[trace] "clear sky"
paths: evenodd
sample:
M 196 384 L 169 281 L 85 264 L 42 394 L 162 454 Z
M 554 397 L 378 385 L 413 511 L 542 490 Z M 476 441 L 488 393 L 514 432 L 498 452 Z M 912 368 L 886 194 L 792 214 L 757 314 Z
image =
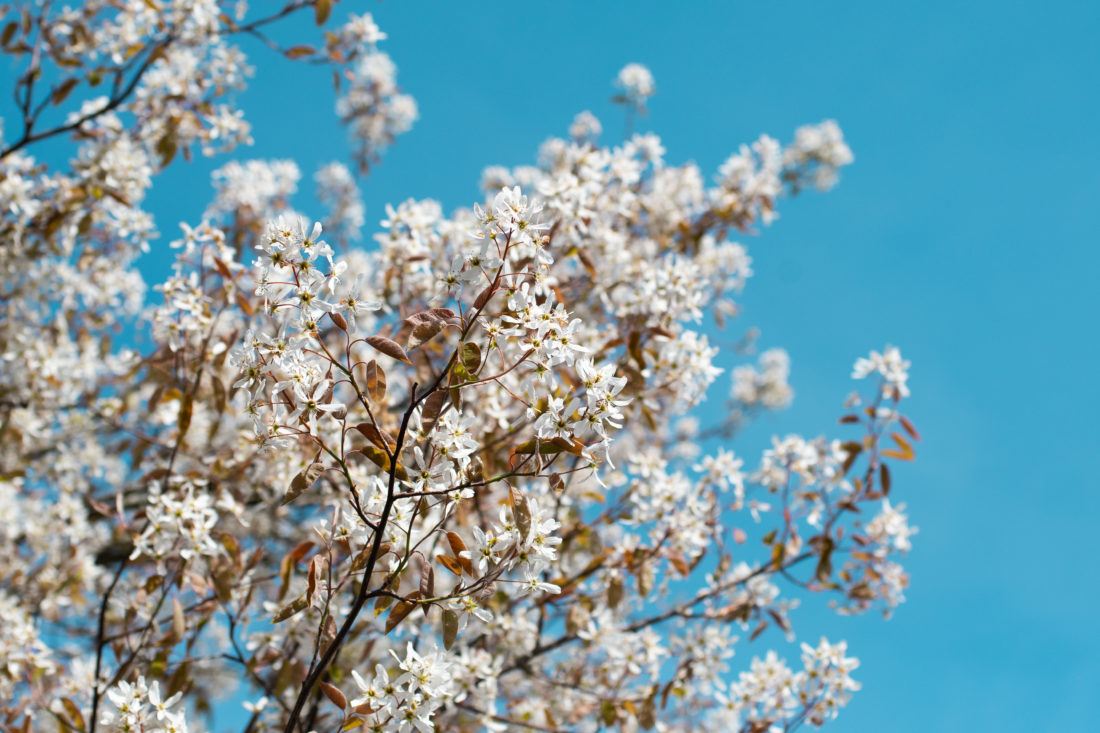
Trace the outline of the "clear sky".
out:
M 421 119 L 363 184 L 371 230 L 384 215 L 384 202 L 432 196 L 449 208 L 474 202 L 483 165 L 532 163 L 538 143 L 565 130 L 575 112 L 589 108 L 604 121 L 605 142 L 616 140 L 623 118 L 608 102 L 611 78 L 628 61 L 649 65 L 659 86 L 642 127 L 662 135 L 671 163 L 693 158 L 709 176 L 735 146 L 766 132 L 786 142 L 798 124 L 838 119 L 857 157 L 833 192 L 784 202 L 779 220 L 759 238 L 743 238 L 756 262 L 738 327 L 761 326 L 763 346 L 783 345 L 792 355 L 796 400 L 791 410 L 756 425 L 737 448 L 750 459 L 771 433 L 834 434 L 854 358 L 893 342 L 913 361 L 909 413 L 924 437 L 916 464 L 895 470 L 895 491 L 921 530 L 907 564 L 913 579 L 907 602 L 888 623 L 875 616 L 847 619 L 812 610 L 821 603 L 811 597 L 793 617 L 802 636 L 848 638 L 864 687 L 830 731 L 1100 731 L 1100 600 L 1095 569 L 1100 391 L 1097 386 L 1098 236 L 1100 68 L 1100 3 L 1078 0 L 890 3 L 775 0 L 751 2 L 342 2 L 338 12 L 370 10 L 390 39 L 382 45 L 399 66 L 398 82 L 419 100 Z M 347 158 L 344 134 L 333 118 L 327 72 L 286 63 L 246 46 L 260 70 L 243 99 L 257 144 L 237 157 L 291 157 L 311 176 L 318 163 Z M 207 163 L 180 163 L 157 183 L 149 203 L 169 241 L 179 220 L 197 221 L 210 193 Z M 798 651 L 770 633 L 765 638 L 794 660 Z M 741 645 L 743 663 L 758 645 Z M 168 265 L 151 259 L 150 273 Z

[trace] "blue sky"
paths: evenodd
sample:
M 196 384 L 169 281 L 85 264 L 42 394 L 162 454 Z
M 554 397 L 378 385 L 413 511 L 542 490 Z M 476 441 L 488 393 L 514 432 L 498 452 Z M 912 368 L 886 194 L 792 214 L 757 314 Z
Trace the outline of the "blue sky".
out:
M 563 133 L 575 112 L 588 108 L 604 121 L 605 141 L 615 141 L 623 117 L 608 102 L 611 80 L 622 65 L 635 60 L 651 67 L 659 88 L 640 127 L 661 134 L 672 162 L 694 159 L 709 175 L 738 144 L 766 132 L 786 141 L 800 123 L 838 119 L 857 157 L 833 192 L 784 202 L 779 220 L 759 238 L 745 238 L 755 262 L 739 326 L 761 326 L 762 346 L 781 345 L 791 352 L 796 400 L 790 411 L 758 423 L 737 447 L 750 456 L 773 433 L 835 434 L 853 358 L 892 342 L 913 362 L 909 414 L 924 436 L 916 464 L 895 469 L 895 491 L 921 529 L 908 562 L 913 588 L 893 619 L 840 617 L 817 611 L 812 597 L 794 617 L 802 636 L 848 638 L 864 687 L 831 731 L 1100 730 L 1100 639 L 1092 531 L 1100 513 L 1097 485 L 1098 333 L 1096 196 L 1100 193 L 1100 155 L 1095 136 L 1100 105 L 1100 4 L 1088 2 L 692 2 L 417 3 L 343 2 L 338 12 L 370 10 L 390 38 L 383 46 L 399 65 L 399 83 L 419 100 L 421 119 L 363 183 L 369 228 L 374 229 L 386 202 L 432 196 L 449 208 L 474 202 L 483 165 L 530 163 L 544 138 Z M 259 73 L 242 98 L 257 144 L 238 157 L 291 157 L 310 176 L 318 163 L 346 158 L 345 135 L 333 118 L 327 72 L 291 65 L 248 46 Z M 210 193 L 207 163 L 173 166 L 148 200 L 168 241 L 178 220 L 197 221 Z M 166 257 L 149 262 L 150 273 L 168 267 Z

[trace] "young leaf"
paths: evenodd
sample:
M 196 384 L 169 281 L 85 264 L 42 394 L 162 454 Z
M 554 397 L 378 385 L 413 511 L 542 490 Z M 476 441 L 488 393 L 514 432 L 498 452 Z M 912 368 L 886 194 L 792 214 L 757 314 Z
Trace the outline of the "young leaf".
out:
M 316 590 L 317 578 L 317 562 L 321 555 L 315 555 L 312 559 L 308 567 L 307 574 L 307 583 L 306 598 L 307 602 L 312 603 L 313 596 Z
M 458 634 L 459 618 L 457 613 L 450 609 L 444 609 L 442 617 L 442 628 L 444 648 L 448 650 L 453 646 Z
M 385 372 L 380 368 L 373 359 L 367 363 L 365 370 L 366 376 L 366 386 L 368 395 L 373 403 L 378 404 L 382 404 L 386 394 L 387 384 Z
M 675 551 L 668 551 L 667 556 L 668 560 L 679 573 L 684 577 L 690 576 L 690 568 L 683 555 Z
M 472 562 L 468 557 L 464 557 L 461 553 L 465 552 L 467 548 L 462 539 L 456 532 L 447 532 L 447 538 L 453 554 L 459 563 L 462 569 L 470 576 L 475 576 L 475 574 Z
M 2 32 L 0 32 L 0 46 L 8 46 L 18 29 L 18 23 L 15 21 L 10 21 L 4 28 Z
M 525 496 L 513 487 L 509 490 L 513 509 L 513 515 L 522 541 L 526 540 L 530 532 L 532 519 L 529 505 Z
M 319 685 L 322 691 L 331 702 L 342 710 L 347 708 L 348 702 L 345 695 L 338 688 L 327 682 L 321 681 Z
M 460 352 L 460 361 L 463 366 L 470 375 L 474 375 L 481 364 L 482 356 L 481 350 L 477 343 L 467 342 L 462 345 Z
M 386 621 L 385 630 L 387 634 L 403 621 L 416 607 L 416 603 L 406 600 L 401 600 L 394 605 Z
M 899 421 L 906 432 L 916 441 L 920 441 L 921 439 L 919 434 L 909 419 L 903 416 L 899 416 Z
M 312 55 L 317 51 L 312 45 L 297 45 L 289 48 L 284 51 L 285 56 L 290 59 L 296 59 Z
M 179 438 L 182 439 L 186 434 L 192 419 L 193 409 L 193 399 L 190 394 L 186 394 L 181 398 L 178 416 L 178 422 Z
M 435 391 L 424 400 L 421 409 L 421 424 L 422 428 L 425 433 L 430 432 L 448 400 L 446 392 L 440 391 Z
M 366 337 L 365 342 L 380 352 L 396 360 L 411 364 L 407 354 L 403 348 L 395 342 L 385 337 L 378 335 Z
M 442 320 L 429 320 L 417 324 L 413 329 L 407 343 L 407 348 L 411 350 L 429 341 L 441 332 L 445 324 Z
M 290 603 L 284 606 L 277 611 L 272 620 L 272 623 L 278 623 L 288 619 L 306 608 L 308 603 L 304 595 L 298 597 Z
M 51 101 L 55 106 L 61 104 L 70 94 L 79 82 L 78 78 L 69 78 L 54 90 L 51 95 Z
M 324 472 L 324 467 L 321 463 L 313 462 L 306 469 L 295 476 L 281 503 L 284 506 L 290 503 L 307 490 L 320 476 Z
M 422 568 L 419 583 L 420 594 L 422 598 L 431 598 L 435 596 L 434 587 L 434 570 L 431 564 L 425 558 L 422 562 Z
M 827 583 L 832 572 L 831 554 L 834 548 L 834 544 L 831 538 L 825 537 L 822 542 L 819 559 L 815 571 L 815 577 L 820 583 Z
M 70 699 L 66 697 L 61 699 L 61 703 L 74 726 L 79 733 L 81 733 L 87 729 L 85 719 L 79 707 Z
M 349 455 L 358 453 L 366 457 L 382 469 L 383 473 L 390 474 L 392 463 L 390 457 L 382 450 L 372 445 L 365 445 L 359 449 L 348 454 Z M 394 467 L 393 471 L 397 478 L 404 480 L 408 479 L 407 469 L 399 462 Z
M 621 576 L 616 574 L 611 576 L 608 582 L 607 595 L 607 606 L 612 609 L 616 608 L 619 603 L 622 599 L 624 591 L 624 586 Z
M 450 556 L 441 554 L 436 556 L 436 560 L 452 573 L 458 576 L 462 576 L 463 568 L 459 560 Z
M 183 609 L 178 598 L 173 597 L 172 601 L 173 605 L 173 612 L 171 632 L 171 637 L 174 643 L 177 643 L 183 639 L 186 632 L 186 627 Z
M 887 450 L 882 451 L 882 455 L 900 460 L 911 461 L 915 459 L 915 454 L 911 445 L 907 440 L 898 433 L 894 432 L 891 436 L 901 451 Z
M 476 312 L 484 308 L 495 293 L 498 284 L 495 280 L 493 283 L 487 286 L 484 290 L 479 293 L 474 302 L 473 307 Z

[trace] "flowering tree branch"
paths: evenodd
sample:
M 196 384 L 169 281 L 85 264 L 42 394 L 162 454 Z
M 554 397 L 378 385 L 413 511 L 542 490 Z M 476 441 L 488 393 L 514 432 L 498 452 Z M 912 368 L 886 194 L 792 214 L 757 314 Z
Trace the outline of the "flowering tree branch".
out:
M 121 1 L 68 9 L 42 3 L 0 28 L 0 48 L 28 63 L 14 89 L 21 133 L 0 147 L 0 264 L 12 275 L 0 284 L 0 503 L 8 514 L 0 540 L 8 564 L 0 572 L 1 725 L 28 730 L 43 713 L 69 730 L 183 731 L 190 711 L 224 712 L 217 698 L 229 689 L 246 698 L 244 729 L 414 731 L 620 729 L 769 731 L 826 724 L 859 688 L 845 643 L 805 643 L 794 667 L 767 648 L 776 632 L 795 640 L 797 604 L 823 601 L 844 615 L 896 608 L 909 581 L 900 562 L 916 531 L 894 499 L 894 472 L 914 457 L 919 434 L 903 413 L 910 365 L 893 346 L 855 361 L 851 376 L 868 387 L 845 400 L 837 437 L 777 436 L 751 460 L 734 442 L 759 416 L 792 403 L 792 358 L 780 347 L 756 352 L 757 329 L 727 339 L 753 264 L 740 238 L 769 225 L 783 201 L 808 189 L 828 190 L 853 156 L 833 122 L 800 127 L 786 146 L 767 136 L 736 149 L 708 183 L 696 165 L 670 165 L 657 135 L 634 132 L 657 88 L 646 67 L 630 63 L 615 81 L 628 128 L 623 141 L 601 145 L 602 123 L 588 111 L 540 149 L 538 166 L 486 168 L 477 202 L 447 217 L 433 200 L 390 205 L 370 247 L 354 247 L 367 225 L 352 167 L 366 172 L 417 117 L 372 17 L 352 15 L 310 44 L 281 47 L 266 28 L 307 8 L 326 27 L 333 3 L 296 0 L 257 17 L 213 0 Z M 326 223 L 311 223 L 292 209 L 302 173 L 292 161 L 229 160 L 213 174 L 213 199 L 166 249 L 176 252 L 172 271 L 149 297 L 137 265 L 159 233 L 141 203 L 158 174 L 180 154 L 223 155 L 250 141 L 248 124 L 230 96 L 252 72 L 233 40 L 250 35 L 280 55 L 336 70 L 336 115 L 350 128 L 349 164 L 327 163 L 314 176 Z M 52 168 L 35 157 L 42 145 L 65 134 L 78 150 L 66 167 Z M 718 416 L 702 407 L 726 369 L 731 375 Z M 50 107 L 67 116 L 43 128 Z M 103 82 L 109 94 L 84 100 Z

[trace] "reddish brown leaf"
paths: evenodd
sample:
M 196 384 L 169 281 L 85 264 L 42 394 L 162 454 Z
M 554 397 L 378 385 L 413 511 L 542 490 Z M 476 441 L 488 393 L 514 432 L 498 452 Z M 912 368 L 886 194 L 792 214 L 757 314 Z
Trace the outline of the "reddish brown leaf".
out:
M 384 451 L 388 451 L 392 454 L 396 448 L 396 440 L 386 432 L 379 429 L 372 423 L 368 422 L 357 424 L 356 429 L 373 444 Z
M 906 432 L 916 441 L 920 441 L 921 439 L 919 434 L 909 419 L 903 416 L 899 416 L 899 421 Z
M 324 465 L 315 462 L 309 465 L 306 469 L 295 476 L 281 503 L 284 506 L 290 503 L 311 487 L 324 471 Z
M 316 590 L 317 578 L 317 561 L 320 556 L 318 555 L 313 558 L 309 564 L 307 572 L 307 584 L 306 597 L 307 603 L 312 603 L 313 596 Z
M 436 557 L 436 561 L 443 565 L 447 569 L 454 574 L 458 576 L 462 576 L 463 569 L 459 560 L 450 556 L 441 554 Z
M 414 326 L 406 344 L 406 347 L 411 350 L 416 348 L 432 339 L 441 332 L 445 324 L 442 320 L 429 320 L 421 322 Z
M 675 551 L 668 551 L 667 556 L 668 560 L 673 566 L 682 576 L 687 577 L 690 573 L 690 568 L 683 555 Z
M 425 433 L 430 432 L 447 402 L 448 398 L 446 392 L 442 391 L 436 391 L 427 397 L 422 404 L 421 411 L 421 426 Z
M 451 532 L 447 532 L 447 538 L 453 554 L 465 572 L 471 576 L 475 576 L 473 564 L 469 557 L 464 557 L 461 553 L 465 552 L 467 549 L 461 537 L 457 533 Z
M 238 291 L 235 296 L 235 300 L 238 305 L 246 315 L 250 316 L 254 315 L 254 309 L 250 299 L 242 292 Z
M 56 88 L 51 95 L 51 100 L 54 105 L 59 105 L 67 98 L 79 82 L 78 78 L 69 78 Z
M 403 348 L 396 342 L 383 336 L 377 335 L 366 337 L 365 342 L 380 352 L 396 360 L 411 364 L 407 354 Z
M 2 32 L 0 32 L 0 46 L 8 46 L 18 29 L 18 21 L 10 21 L 4 28 Z
M 416 608 L 417 604 L 408 600 L 401 600 L 394 605 L 387 618 L 385 626 L 385 632 L 387 634 L 395 628 Z
M 525 496 L 512 486 L 510 492 L 513 514 L 521 541 L 526 541 L 530 531 L 532 518 L 529 505 Z
M 578 248 L 576 252 L 578 258 L 582 265 L 593 280 L 599 279 L 595 264 L 590 255 L 584 248 Z
M 181 398 L 178 416 L 179 439 L 186 435 L 192 419 L 193 409 L 193 397 L 188 393 Z
M 433 598 L 435 594 L 434 589 L 434 570 L 431 564 L 421 554 L 421 575 L 419 581 L 419 589 L 421 598 Z
M 377 364 L 373 359 L 367 363 L 365 370 L 367 391 L 371 401 L 377 404 L 382 404 L 386 394 L 387 384 L 385 372 Z
M 492 297 L 495 292 L 497 285 L 496 281 L 485 288 L 476 298 L 473 305 L 474 310 L 480 310 L 484 308 Z
M 341 690 L 329 683 L 322 681 L 319 684 L 322 691 L 330 701 L 342 710 L 347 708 L 348 702 Z
M 312 45 L 297 45 L 289 48 L 284 51 L 284 55 L 288 58 L 293 59 L 301 58 L 315 54 L 316 50 Z

